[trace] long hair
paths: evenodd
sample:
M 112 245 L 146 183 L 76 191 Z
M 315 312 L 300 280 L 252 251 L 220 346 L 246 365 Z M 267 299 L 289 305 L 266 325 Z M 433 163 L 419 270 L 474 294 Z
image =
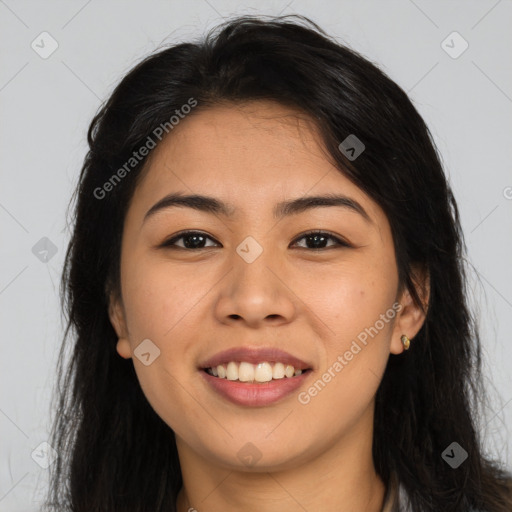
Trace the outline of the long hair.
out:
M 376 397 L 373 448 L 374 465 L 386 484 L 395 473 L 408 494 L 413 511 L 462 512 L 472 509 L 499 512 L 512 511 L 507 475 L 498 464 L 486 459 L 477 428 L 477 413 L 482 391 L 480 340 L 474 316 L 469 309 L 464 261 L 465 247 L 458 210 L 430 132 L 404 91 L 374 64 L 331 37 L 305 16 L 294 15 L 277 17 L 243 16 L 225 22 L 197 41 L 161 48 L 134 67 L 121 81 L 93 119 L 88 132 L 89 147 L 74 195 L 73 233 L 68 247 L 61 282 L 61 296 L 67 320 L 57 371 L 56 408 L 50 443 L 60 454 L 50 469 L 50 487 L 46 504 L 53 511 L 94 512 L 143 512 L 174 511 L 182 480 L 174 433 L 149 405 L 139 385 L 132 361 L 123 359 L 116 352 L 117 337 L 108 317 L 109 293 L 120 294 L 120 259 L 122 226 L 127 209 L 148 156 L 127 168 L 126 163 L 161 125 L 172 135 L 169 119 L 193 98 L 197 103 L 190 115 L 220 103 L 266 99 L 299 109 L 316 122 L 329 157 L 338 169 L 382 207 L 392 228 L 400 285 L 421 305 L 412 269 L 417 264 L 428 271 L 430 291 L 424 324 L 414 340 L 413 348 L 401 356 L 391 355 Z M 455 440 L 469 455 L 456 470 L 443 461 L 442 452 Z M 350 134 L 365 143 L 365 151 L 354 161 L 338 148 Z

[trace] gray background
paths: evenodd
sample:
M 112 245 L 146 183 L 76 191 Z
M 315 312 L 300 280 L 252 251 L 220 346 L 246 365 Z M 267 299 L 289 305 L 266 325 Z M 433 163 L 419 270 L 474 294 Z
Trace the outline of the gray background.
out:
M 488 452 L 512 467 L 511 441 L 506 438 L 512 424 L 511 334 L 512 330 L 512 136 L 511 0 L 447 1 L 404 0 L 388 1 L 280 1 L 241 2 L 219 0 L 171 1 L 28 1 L 0 0 L 1 67 L 0 72 L 1 131 L 0 136 L 1 179 L 0 198 L 1 251 L 0 286 L 1 342 L 0 375 L 0 511 L 36 511 L 49 472 L 34 461 L 49 460 L 50 452 L 42 445 L 48 438 L 50 397 L 54 381 L 56 357 L 63 331 L 57 290 L 68 238 L 65 213 L 86 149 L 86 129 L 96 110 L 125 72 L 162 42 L 183 41 L 199 35 L 228 16 L 245 13 L 303 14 L 377 64 L 408 92 L 434 134 L 461 211 L 471 270 L 472 302 L 480 314 L 485 360 L 485 374 L 492 394 L 487 415 L 481 422 Z M 58 252 L 45 262 L 31 250 L 44 236 L 51 240 Z M 31 48 L 32 41 L 48 50 L 51 42 L 38 36 L 46 30 L 59 44 L 57 50 L 45 60 Z M 447 54 L 462 50 L 463 41 L 448 35 L 456 30 L 470 46 L 457 59 Z

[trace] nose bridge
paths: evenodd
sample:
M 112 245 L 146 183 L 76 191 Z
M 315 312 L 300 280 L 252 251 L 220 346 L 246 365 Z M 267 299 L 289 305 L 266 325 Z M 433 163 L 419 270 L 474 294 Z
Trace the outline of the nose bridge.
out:
M 234 259 L 234 280 L 236 285 L 249 286 L 251 289 L 250 293 L 256 294 L 271 293 L 274 286 L 275 276 L 270 270 L 276 263 L 276 256 L 275 251 L 271 248 L 268 237 L 258 236 L 260 242 L 253 235 L 247 235 L 238 245 L 235 250 L 236 256 Z
M 277 316 L 289 319 L 293 312 L 293 304 L 289 293 L 279 277 L 277 269 L 279 265 L 277 252 L 272 247 L 268 246 L 269 237 L 261 237 L 259 242 L 255 237 L 249 235 L 240 242 L 236 248 L 232 259 L 233 265 L 229 285 L 223 289 L 217 313 L 224 318 L 229 317 L 241 318 L 250 323 L 255 324 L 269 317 L 273 318 Z
M 258 236 L 259 241 L 251 235 L 248 235 L 240 242 L 236 248 L 236 252 L 241 259 L 248 265 L 251 265 L 259 259 L 263 260 L 267 259 L 270 248 L 270 244 L 268 242 L 268 237 L 263 238 L 262 236 Z M 266 253 L 263 258 L 261 256 Z

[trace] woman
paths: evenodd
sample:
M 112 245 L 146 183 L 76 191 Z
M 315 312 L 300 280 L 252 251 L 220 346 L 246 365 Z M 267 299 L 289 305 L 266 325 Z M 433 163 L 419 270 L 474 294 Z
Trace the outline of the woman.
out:
M 330 37 L 304 17 L 259 18 L 246 16 L 226 22 L 200 42 L 180 44 L 151 55 L 129 72 L 94 119 L 89 130 L 89 148 L 77 190 L 74 232 L 68 250 L 62 282 L 69 320 L 66 337 L 72 329 L 76 339 L 70 363 L 64 363 L 64 345 L 59 365 L 60 399 L 52 436 L 61 456 L 53 467 L 49 504 L 53 510 L 94 511 L 228 511 L 232 510 L 417 511 L 511 511 L 510 477 L 484 457 L 476 428 L 480 389 L 480 343 L 467 303 L 462 236 L 457 207 L 426 125 L 403 91 L 374 65 Z

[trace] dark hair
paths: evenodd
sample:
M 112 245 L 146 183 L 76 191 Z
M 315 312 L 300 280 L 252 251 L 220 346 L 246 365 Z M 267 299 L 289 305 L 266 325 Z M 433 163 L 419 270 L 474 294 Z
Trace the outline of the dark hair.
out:
M 89 148 L 75 193 L 74 230 L 68 248 L 60 287 L 68 321 L 59 357 L 57 411 L 50 439 L 60 455 L 51 469 L 51 483 L 47 503 L 51 510 L 94 511 L 175 511 L 177 494 L 183 484 L 174 433 L 154 411 L 142 391 L 131 360 L 122 359 L 116 351 L 117 337 L 108 317 L 109 293 L 120 294 L 120 253 L 124 217 L 147 157 L 141 159 L 98 200 L 97 193 L 148 139 L 157 127 L 169 122 L 170 117 L 193 97 L 198 104 L 190 115 L 220 103 L 265 99 L 298 109 L 316 122 L 329 157 L 339 170 L 379 204 L 387 216 L 393 236 L 400 283 L 421 304 L 413 273 L 413 264 L 427 270 L 431 289 L 424 323 L 407 354 L 391 356 L 376 397 L 373 449 L 375 468 L 386 484 L 395 473 L 409 496 L 413 511 L 466 511 L 472 507 L 491 512 L 511 511 L 507 473 L 485 458 L 477 430 L 477 409 L 482 395 L 480 343 L 476 323 L 468 307 L 463 257 L 465 248 L 456 202 L 446 179 L 429 130 L 404 91 L 371 62 L 329 36 L 307 17 L 297 15 L 276 17 L 242 16 L 223 23 L 197 43 L 182 43 L 160 50 L 144 59 L 125 76 L 91 122 L 88 134 Z M 454 440 L 468 452 L 468 459 L 455 471 L 440 456 Z M 365 151 L 353 162 L 337 147 L 351 133 L 365 144 Z M 67 340 L 72 329 L 76 336 L 70 359 L 66 363 Z

